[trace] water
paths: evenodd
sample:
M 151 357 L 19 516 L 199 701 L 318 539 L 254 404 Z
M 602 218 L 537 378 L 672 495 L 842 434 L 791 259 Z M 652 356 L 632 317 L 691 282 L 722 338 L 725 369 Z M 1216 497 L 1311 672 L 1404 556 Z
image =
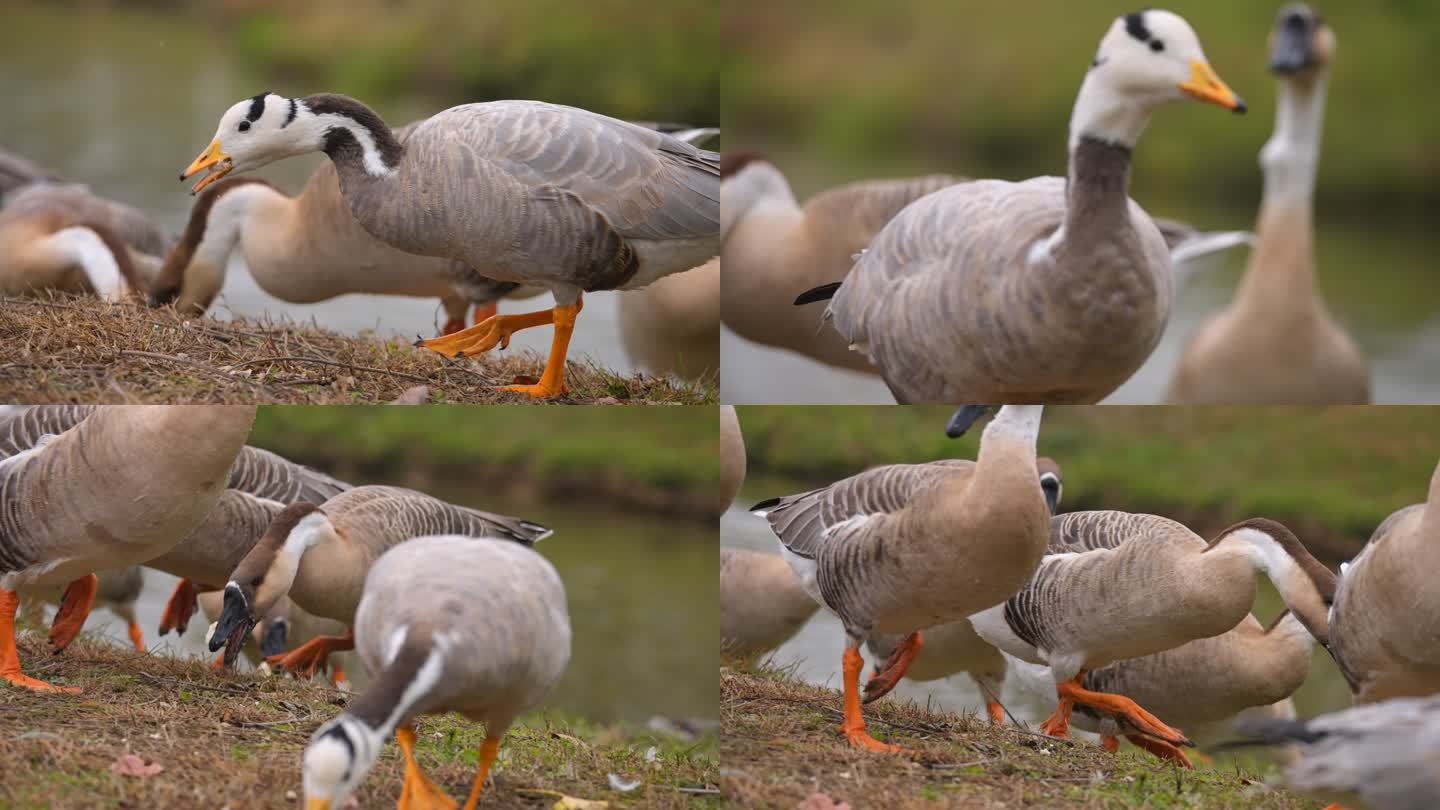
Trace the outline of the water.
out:
M 1370 365 L 1373 397 L 1377 403 L 1440 403 L 1440 278 L 1433 270 L 1434 235 L 1417 223 L 1384 228 L 1323 219 L 1316 222 L 1317 260 L 1320 288 L 1333 315 L 1359 345 Z M 895 401 L 878 377 L 831 368 L 798 354 L 752 342 L 723 329 L 721 401 L 729 403 L 820 403 L 889 404 Z M 1160 403 L 1182 350 L 1196 329 L 1230 300 L 1245 264 L 1246 252 L 1237 250 L 1222 271 L 1193 279 L 1179 295 L 1161 344 L 1131 379 L 1105 401 L 1114 404 Z M 1142 195 L 1139 200 L 1154 215 L 1180 219 L 1210 230 L 1253 230 L 1258 202 L 1246 209 L 1207 209 L 1190 202 L 1169 203 Z M 816 192 L 865 175 L 855 167 L 846 167 L 844 176 L 834 167 L 819 168 L 787 155 L 778 161 L 791 177 L 798 197 L 803 200 Z M 934 172 L 958 167 L 930 167 Z
M 821 608 L 795 636 L 770 655 L 777 667 L 793 667 L 797 676 L 807 682 L 836 689 L 841 687 L 840 663 L 845 631 L 836 616 Z M 747 489 L 721 520 L 721 544 L 778 554 L 777 540 L 764 520 L 747 512 L 741 506 L 781 494 L 809 490 L 815 483 L 794 483 L 788 487 L 772 479 L 764 484 L 764 489 Z M 943 680 L 920 683 L 905 678 L 892 692 L 896 700 L 910 700 L 944 710 L 970 712 L 985 717 L 984 700 L 970 676 L 961 674 Z M 1307 680 L 1293 697 L 1299 716 L 1304 717 L 1350 707 L 1348 687 L 1332 660 L 1317 646 Z M 1045 719 L 1054 707 L 1054 696 L 1043 697 L 1019 686 L 1013 677 L 1006 680 L 1001 699 L 1008 710 L 1019 720 L 1034 724 Z M 1263 580 L 1254 613 L 1264 623 L 1278 614 L 1284 606 L 1269 584 Z
M 265 82 L 236 63 L 201 21 L 137 10 L 116 11 L 87 6 L 84 11 L 28 5 L 4 10 L 5 24 L 0 26 L 0 97 L 6 101 L 0 120 L 0 145 L 72 180 L 89 184 L 98 194 L 136 206 L 174 233 L 182 231 L 192 203 L 188 183 L 177 182 L 177 173 L 209 143 L 221 113 L 231 104 L 267 88 Z M 368 328 L 383 336 L 434 336 L 445 319 L 437 300 L 352 294 L 309 306 L 282 302 L 261 291 L 238 260 L 233 260 L 212 314 L 284 317 L 352 334 Z M 619 342 L 618 293 L 588 294 L 572 343 L 572 359 L 589 358 L 621 373 L 635 370 Z M 256 172 L 290 193 L 298 193 L 311 171 L 327 158 L 319 155 L 283 160 Z M 414 99 L 375 104 L 378 111 L 393 125 L 414 120 L 439 110 Z M 548 353 L 552 330 L 545 328 L 517 332 L 510 347 Z M 525 312 L 551 304 L 547 295 L 527 300 L 501 303 L 500 312 Z M 343 89 L 276 85 L 268 88 L 288 96 Z
M 452 481 L 448 487 L 428 486 L 424 490 L 457 503 L 533 519 L 556 530 L 554 535 L 535 547 L 556 566 L 566 587 L 573 634 L 572 660 L 559 686 L 545 705 L 605 722 L 643 724 L 656 715 L 679 719 L 718 720 L 715 673 L 718 666 L 718 583 L 713 524 L 605 509 L 577 501 L 518 503 L 489 498 L 483 490 Z M 161 614 L 177 578 L 148 568 L 136 613 L 152 653 L 214 659 L 203 643 L 207 622 L 200 612 L 178 642 L 174 633 L 161 640 L 156 634 Z M 97 610 L 85 629 L 128 647 L 125 624 L 104 610 Z M 366 675 L 357 661 L 345 662 L 353 685 L 363 690 Z

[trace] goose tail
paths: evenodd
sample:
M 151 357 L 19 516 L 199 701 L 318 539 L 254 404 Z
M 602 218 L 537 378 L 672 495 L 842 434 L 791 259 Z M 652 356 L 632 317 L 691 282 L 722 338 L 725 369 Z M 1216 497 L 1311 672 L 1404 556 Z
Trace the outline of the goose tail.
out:
M 810 289 L 799 295 L 794 301 L 794 306 L 799 306 L 831 299 L 841 287 L 842 282 L 834 282 Z

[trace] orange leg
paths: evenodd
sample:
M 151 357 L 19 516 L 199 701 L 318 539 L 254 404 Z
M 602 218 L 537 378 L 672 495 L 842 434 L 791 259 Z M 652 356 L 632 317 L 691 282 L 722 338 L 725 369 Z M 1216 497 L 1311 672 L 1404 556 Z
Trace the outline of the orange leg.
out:
M 479 305 L 475 307 L 473 324 L 478 325 L 498 314 L 498 302 L 493 301 L 487 304 Z
M 868 704 L 888 694 L 899 682 L 916 656 L 923 647 L 923 640 L 919 631 L 907 635 L 896 647 L 883 666 L 875 672 L 866 684 L 864 689 L 863 702 Z
M 487 736 L 480 746 L 477 774 L 472 789 L 464 806 L 464 810 L 475 810 L 485 782 L 491 767 L 497 756 L 501 738 L 497 737 Z
M 502 386 L 500 390 L 505 390 L 525 394 L 533 398 L 545 398 L 554 397 L 569 391 L 564 381 L 565 366 L 569 343 L 572 337 L 577 317 L 583 306 L 583 302 L 577 299 L 576 305 L 570 306 L 557 305 L 552 311 L 555 327 L 550 354 L 540 380 L 539 384 Z M 508 316 L 496 316 L 502 318 Z
M 397 810 L 453 810 L 457 805 L 452 799 L 430 781 L 421 771 L 414 757 L 414 747 L 416 736 L 413 726 L 408 725 L 396 729 L 396 739 L 402 750 L 406 763 L 405 777 L 400 798 L 397 804 Z
M 211 666 L 212 670 L 220 671 L 226 669 L 225 662 L 225 650 L 222 649 L 221 651 L 213 661 Z
M 163 636 L 174 630 L 183 635 L 188 626 L 188 622 L 194 615 L 198 607 L 197 596 L 198 592 L 208 592 L 216 589 L 208 586 L 198 586 L 189 579 L 179 579 L 163 611 L 158 633 Z
M 128 634 L 131 641 L 137 652 L 143 653 L 146 652 L 146 646 L 143 637 L 143 633 L 137 622 L 133 621 L 128 621 Z
M 348 688 L 347 676 L 343 670 L 338 664 L 331 668 L 331 678 L 332 684 L 335 688 L 340 689 Z
M 1102 748 L 1106 751 L 1113 754 L 1117 752 L 1119 748 L 1119 737 L 1112 735 L 1102 735 L 1100 739 Z
M 98 590 L 98 576 L 92 573 L 70 581 L 64 593 L 61 606 L 53 622 L 49 638 L 55 653 L 63 651 L 80 632 L 93 607 Z
M 1068 738 L 1069 721 L 1073 710 L 1074 701 L 1066 697 L 1062 694 L 1055 710 L 1049 718 L 1041 724 L 1040 728 L 1046 734 L 1059 738 Z
M 1169 760 L 1175 762 L 1179 767 L 1193 769 L 1193 765 L 1181 749 L 1167 742 L 1150 738 L 1139 734 L 1126 734 L 1127 738 L 1131 743 L 1163 760 Z
M 986 704 L 987 710 L 991 724 L 998 727 L 1005 725 L 1005 718 L 1004 709 L 1001 703 L 995 700 L 988 700 Z
M 902 751 L 900 747 L 879 741 L 870 736 L 866 730 L 861 705 L 858 679 L 864 663 L 858 649 L 847 645 L 843 657 L 844 717 L 841 730 L 853 747 L 880 752 L 896 753 Z
M 15 638 L 14 618 L 20 600 L 17 593 L 0 588 L 0 678 L 18 686 L 38 691 L 50 691 L 79 692 L 79 688 L 59 687 L 21 674 Z
M 317 670 L 327 667 L 329 655 L 334 652 L 354 649 L 354 641 L 353 630 L 347 629 L 345 636 L 317 636 L 298 648 L 282 654 L 270 656 L 265 660 L 273 667 L 278 667 L 298 674 L 303 668 L 305 677 L 312 677 Z
M 555 314 L 559 308 L 512 315 L 496 315 L 477 325 L 433 339 L 420 341 L 415 344 L 449 357 L 475 356 L 498 346 L 502 349 L 506 348 L 513 333 L 522 329 L 541 326 L 555 322 Z
M 1065 704 L 1079 704 L 1093 707 L 1107 714 L 1122 716 L 1135 728 L 1151 737 L 1160 739 L 1174 746 L 1194 745 L 1180 730 L 1170 727 L 1126 697 L 1084 689 L 1081 683 L 1085 673 L 1083 669 L 1074 679 L 1058 684 L 1057 689 L 1061 704 L 1056 713 L 1060 715 L 1061 707 L 1065 709 L 1065 724 L 1068 728 L 1069 707 Z

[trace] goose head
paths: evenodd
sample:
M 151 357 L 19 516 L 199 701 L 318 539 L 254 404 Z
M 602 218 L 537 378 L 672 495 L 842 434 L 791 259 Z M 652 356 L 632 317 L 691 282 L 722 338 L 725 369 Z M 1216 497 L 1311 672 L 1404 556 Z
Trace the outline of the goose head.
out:
M 1305 3 L 1290 3 L 1280 9 L 1269 37 L 1270 71 L 1284 81 L 1307 82 L 1326 69 L 1333 58 L 1336 47 L 1336 39 L 1333 31 L 1316 11 Z
M 785 176 L 762 153 L 751 150 L 733 150 L 721 153 L 720 175 L 721 179 L 721 240 L 723 245 L 737 224 L 755 208 L 768 201 L 777 201 L 792 208 L 797 204 Z
M 1060 468 L 1057 462 L 1046 456 L 1037 457 L 1037 470 L 1039 474 L 1041 488 L 1052 516 L 1056 514 L 1062 498 L 1063 490 L 1063 480 Z
M 306 810 L 329 810 L 345 806 L 346 801 L 374 765 L 384 740 L 378 733 L 350 715 L 342 714 L 317 729 L 305 751 L 303 759 L 303 783 Z
M 205 169 L 208 173 L 193 186 L 192 193 L 197 193 L 233 171 L 251 170 L 284 158 L 320 150 L 324 147 L 324 131 L 313 125 L 313 115 L 301 120 L 301 101 L 265 91 L 251 98 L 234 104 L 223 114 L 211 143 L 179 176 L 182 181 Z
M 1165 10 L 1150 9 L 1126 14 L 1115 20 L 1102 39 L 1077 100 L 1072 127 L 1072 138 L 1087 136 L 1132 147 L 1153 110 L 1163 104 L 1190 98 L 1244 114 L 1247 105 L 1214 72 L 1191 25 L 1178 15 Z

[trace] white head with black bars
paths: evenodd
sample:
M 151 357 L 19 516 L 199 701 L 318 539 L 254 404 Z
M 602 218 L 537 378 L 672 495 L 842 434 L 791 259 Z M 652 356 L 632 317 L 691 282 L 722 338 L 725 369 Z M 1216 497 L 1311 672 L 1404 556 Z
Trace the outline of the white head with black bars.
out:
M 317 729 L 303 755 L 302 778 L 306 810 L 339 810 L 373 767 L 385 740 L 375 731 L 351 715 L 343 713 Z
M 400 146 L 382 120 L 364 105 L 344 96 L 324 94 L 297 99 L 266 92 L 233 105 L 223 114 L 211 144 L 179 175 L 183 181 L 203 170 L 209 171 L 191 190 L 196 193 L 233 171 L 249 171 L 285 158 L 325 150 L 338 164 L 340 151 L 345 150 L 361 163 L 367 175 L 382 177 L 392 173 L 400 157 Z
M 1190 98 L 1242 113 L 1247 109 L 1243 101 L 1216 75 L 1205 55 L 1196 32 L 1182 17 L 1167 10 L 1147 9 L 1118 17 L 1104 36 L 1082 86 L 1071 123 L 1071 145 L 1084 136 L 1132 148 L 1154 109 L 1166 103 Z

